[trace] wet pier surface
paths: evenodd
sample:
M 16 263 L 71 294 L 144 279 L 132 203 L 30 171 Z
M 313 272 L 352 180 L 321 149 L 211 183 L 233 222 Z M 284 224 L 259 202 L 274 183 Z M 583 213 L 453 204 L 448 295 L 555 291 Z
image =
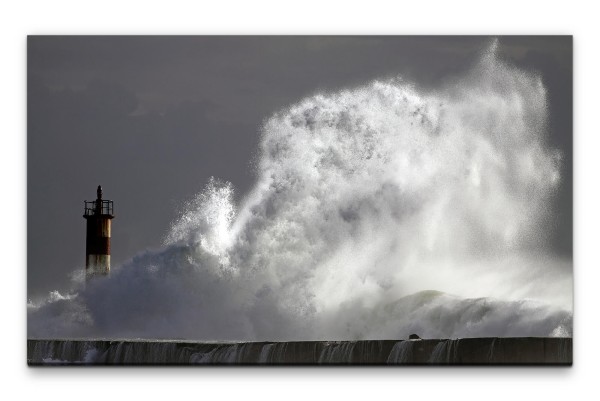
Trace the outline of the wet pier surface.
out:
M 343 365 L 347 364 L 366 365 L 534 365 L 542 364 L 572 365 L 572 338 L 521 337 L 515 338 L 491 338 L 401 340 L 323 341 L 281 342 L 236 342 L 220 343 L 181 341 L 125 340 L 54 340 L 28 339 L 27 360 L 29 365 L 234 365 Z

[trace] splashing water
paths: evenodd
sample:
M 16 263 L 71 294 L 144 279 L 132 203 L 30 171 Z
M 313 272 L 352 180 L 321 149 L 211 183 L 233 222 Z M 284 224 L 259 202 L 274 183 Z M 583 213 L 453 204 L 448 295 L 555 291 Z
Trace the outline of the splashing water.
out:
M 470 336 L 571 335 L 572 263 L 552 255 L 546 244 L 553 225 L 552 197 L 560 183 L 560 152 L 549 149 L 545 142 L 547 110 L 545 89 L 540 78 L 497 60 L 494 45 L 466 76 L 436 91 L 425 92 L 399 79 L 380 81 L 336 93 L 315 95 L 273 115 L 264 125 L 255 187 L 235 211 L 232 185 L 213 179 L 172 226 L 163 250 L 138 255 L 103 280 L 94 280 L 75 297 L 56 297 L 46 305 L 29 307 L 29 335 L 39 337 L 50 333 L 66 337 L 130 337 L 236 340 L 353 339 L 406 338 L 412 331 L 428 337 L 452 338 Z
M 203 250 L 218 257 L 222 266 L 230 267 L 227 251 L 232 244 L 233 239 L 229 229 L 235 214 L 235 209 L 232 202 L 233 194 L 233 187 L 231 183 L 223 183 L 211 177 L 203 192 L 194 200 L 187 203 L 185 211 L 173 225 L 165 241 L 165 245 L 170 245 L 178 243 L 191 244 L 198 243 Z

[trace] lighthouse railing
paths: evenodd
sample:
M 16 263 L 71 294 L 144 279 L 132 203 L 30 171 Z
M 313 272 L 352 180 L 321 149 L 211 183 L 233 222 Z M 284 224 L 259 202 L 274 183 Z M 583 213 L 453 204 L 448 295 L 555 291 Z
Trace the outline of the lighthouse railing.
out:
M 84 216 L 101 215 L 114 215 L 113 206 L 113 200 L 95 200 L 93 201 L 84 201 Z

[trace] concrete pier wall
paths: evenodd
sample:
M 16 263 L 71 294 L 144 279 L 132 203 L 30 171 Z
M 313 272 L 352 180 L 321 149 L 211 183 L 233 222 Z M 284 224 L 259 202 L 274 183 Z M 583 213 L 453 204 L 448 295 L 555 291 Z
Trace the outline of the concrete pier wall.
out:
M 445 340 L 441 339 L 413 340 L 321 341 L 291 342 L 261 342 L 215 343 L 164 341 L 46 340 L 28 340 L 27 361 L 29 365 L 142 365 L 149 364 L 172 365 L 226 365 L 230 364 L 263 365 L 283 365 L 287 364 L 318 365 L 365 364 L 374 365 L 474 365 L 497 364 L 507 365 L 538 364 L 572 365 L 572 338 L 547 338 L 525 337 L 521 338 L 474 338 Z

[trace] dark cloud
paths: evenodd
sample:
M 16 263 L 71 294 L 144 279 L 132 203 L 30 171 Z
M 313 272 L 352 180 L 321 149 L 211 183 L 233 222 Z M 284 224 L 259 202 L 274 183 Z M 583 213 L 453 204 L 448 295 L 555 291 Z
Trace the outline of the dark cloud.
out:
M 67 285 L 67 273 L 83 266 L 85 245 L 82 200 L 93 198 L 96 185 L 103 184 L 106 197 L 115 200 L 113 263 L 119 264 L 143 249 L 157 247 L 184 201 L 200 190 L 211 175 L 233 182 L 239 199 L 253 185 L 252 163 L 264 118 L 307 95 L 323 90 L 335 90 L 375 79 L 400 75 L 424 88 L 433 88 L 469 67 L 491 40 L 486 37 L 72 37 L 33 37 L 28 40 L 28 287 L 30 298 Z M 550 104 L 549 142 L 564 153 L 563 186 L 557 197 L 559 216 L 554 244 L 558 252 L 572 255 L 572 49 L 570 37 L 501 37 L 502 55 L 521 67 L 539 71 L 548 89 Z

